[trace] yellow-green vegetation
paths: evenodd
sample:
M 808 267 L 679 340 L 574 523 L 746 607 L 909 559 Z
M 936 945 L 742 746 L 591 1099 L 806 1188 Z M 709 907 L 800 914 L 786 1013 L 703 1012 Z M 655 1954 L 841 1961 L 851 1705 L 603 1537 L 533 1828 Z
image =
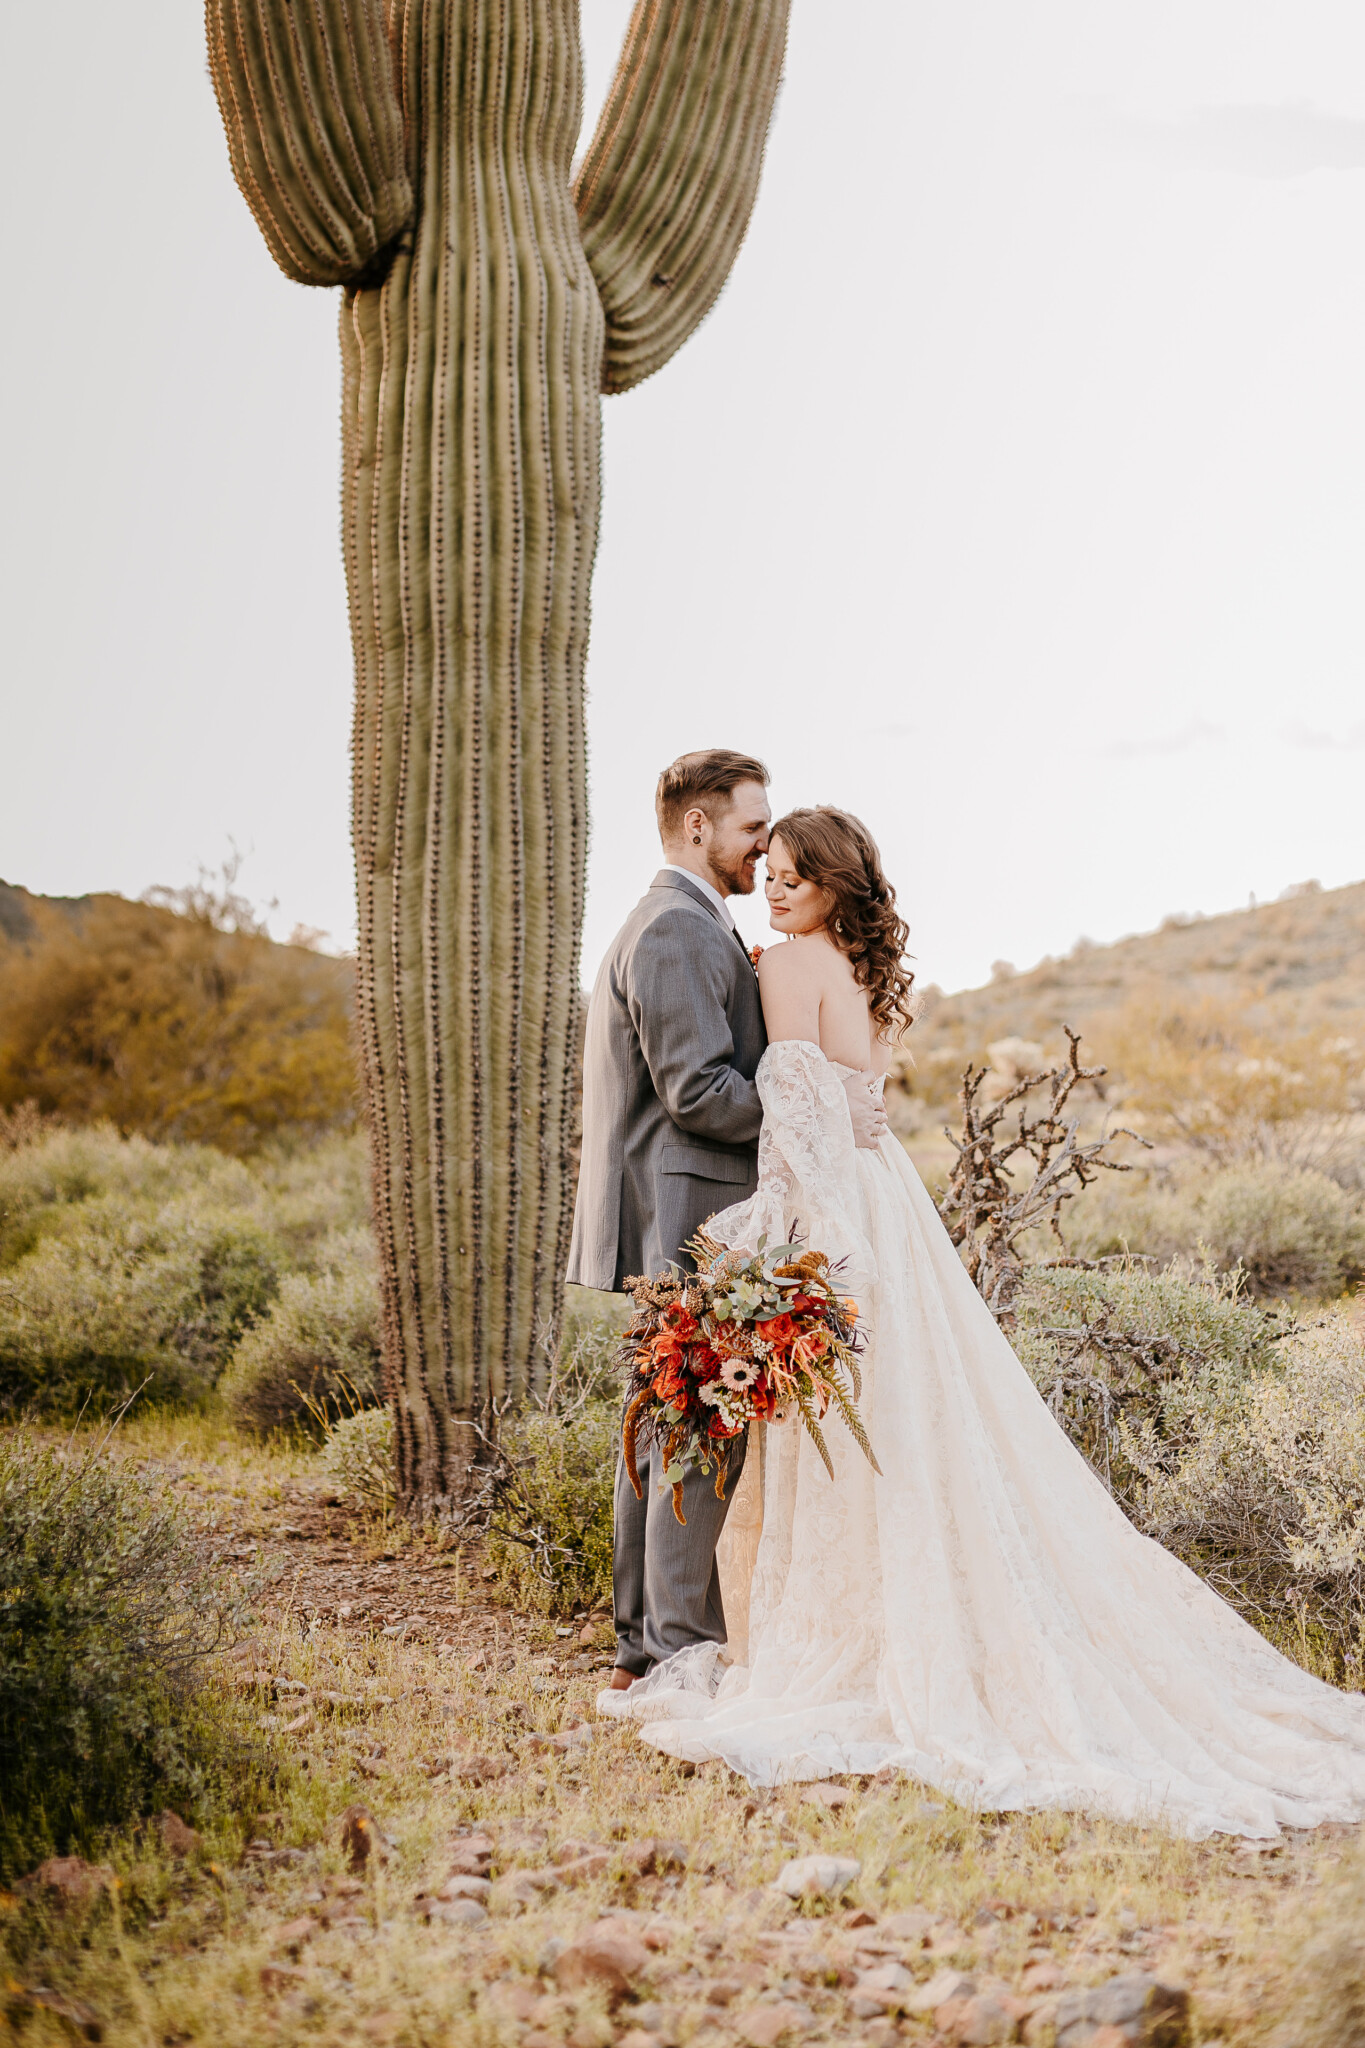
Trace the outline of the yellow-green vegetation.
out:
M 347 1131 L 357 1125 L 358 1099 L 351 1037 L 354 967 L 303 944 L 273 944 L 245 901 L 231 891 L 231 865 L 221 886 L 158 893 L 159 901 L 131 902 L 111 894 L 52 900 L 0 882 L 0 1111 L 28 1103 L 73 1125 L 108 1121 L 124 1134 L 211 1144 L 228 1153 L 250 1155 L 272 1140 Z
M 1138 1970 L 1192 1993 L 1192 2041 L 1302 2040 L 1311 2048 L 1361 2039 L 1327 2023 L 1359 1996 L 1359 1857 L 1340 1829 L 1259 1845 L 1175 1840 L 1160 1831 L 1065 1816 L 971 1813 L 905 1782 L 858 1781 L 758 1794 L 714 1765 L 689 1775 L 618 1725 L 591 1721 L 599 1679 L 545 1621 L 509 1626 L 472 1595 L 478 1572 L 415 1545 L 412 1564 L 454 1582 L 463 1614 L 444 1647 L 367 1627 L 307 1624 L 285 1601 L 217 1670 L 223 1693 L 245 1706 L 278 1760 L 277 1782 L 248 1817 L 206 1819 L 194 1840 L 166 1822 L 109 1838 L 83 1897 L 34 1878 L 11 1889 L 2 1916 L 9 2016 L 29 2043 L 71 2038 L 62 2027 L 97 2025 L 109 2044 L 377 2041 L 399 2044 L 610 2044 L 630 2037 L 710 2048 L 781 2038 L 928 2042 L 948 2038 L 913 2003 L 945 1970 L 967 1974 L 1010 2024 L 990 2038 L 1052 2041 L 1060 1996 Z M 196 1441 L 160 1439 L 185 1487 L 192 1451 L 209 1458 L 202 1477 L 237 1520 L 272 1517 L 265 1455 L 215 1461 L 203 1426 Z M 813 1853 L 856 1860 L 859 1873 L 831 1897 L 795 1903 L 771 1888 L 786 1862 Z M 589 1929 L 613 1941 L 618 1975 L 584 1980 L 564 1958 Z M 867 2018 L 888 1975 L 884 2019 Z
M 0 1409 L 60 1414 L 125 1396 L 146 1381 L 151 1399 L 200 1400 L 210 1393 L 244 1338 L 254 1338 L 248 1361 L 233 1383 L 261 1387 L 259 1419 L 271 1423 L 304 1407 L 287 1386 L 341 1370 L 373 1380 L 375 1285 L 364 1225 L 367 1202 L 365 1162 L 359 1138 L 334 1139 L 292 1154 L 237 1161 L 212 1148 L 122 1137 L 108 1125 L 76 1130 L 19 1123 L 0 1150 Z

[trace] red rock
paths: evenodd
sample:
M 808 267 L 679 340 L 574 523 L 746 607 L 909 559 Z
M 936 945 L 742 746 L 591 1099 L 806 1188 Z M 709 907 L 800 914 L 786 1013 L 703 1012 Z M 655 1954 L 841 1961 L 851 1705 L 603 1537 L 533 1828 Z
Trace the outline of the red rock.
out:
M 671 1871 L 683 1872 L 687 1867 L 688 1857 L 685 1845 L 678 1841 L 659 1838 L 649 1838 L 625 1845 L 620 1852 L 626 1868 L 637 1876 L 663 1875 Z
M 837 1809 L 849 1803 L 854 1795 L 846 1788 L 831 1782 L 819 1782 L 805 1785 L 801 1795 L 804 1802 L 832 1810 Z
M 447 1879 L 434 1895 L 438 1901 L 447 1902 L 462 1898 L 474 1899 L 482 1904 L 486 1903 L 491 1891 L 491 1884 L 488 1878 L 456 1874 Z
M 1025 1963 L 1022 1974 L 1023 1987 L 1027 1993 L 1046 1992 L 1060 1988 L 1066 1981 L 1065 1972 L 1051 1959 L 1041 1960 Z
M 267 1938 L 271 1947 L 284 1949 L 296 1954 L 300 1947 L 318 1932 L 318 1923 L 310 1916 L 304 1915 L 276 1925 L 269 1930 Z
M 805 2033 L 814 2023 L 814 2017 L 808 2008 L 793 2001 L 781 2001 L 776 2003 L 751 2007 L 735 2023 L 737 2034 L 753 2048 L 774 2048 L 784 2037 Z
M 481 1754 L 468 1754 L 451 1760 L 450 1771 L 451 1780 L 466 1784 L 483 1784 L 507 1775 L 510 1768 L 508 1761 Z
M 170 1810 L 165 1810 L 159 1815 L 158 1826 L 162 1842 L 169 1852 L 180 1859 L 198 1850 L 201 1846 L 201 1838 L 198 1832 L 187 1824 L 180 1816 Z
M 268 1994 L 277 1993 L 301 1986 L 309 1981 L 307 1972 L 292 1965 L 277 1963 L 263 1965 L 259 1973 L 259 1979 L 262 1990 Z
M 107 1866 L 93 1866 L 77 1856 L 48 1858 L 34 1871 L 32 1881 L 45 1889 L 59 1893 L 65 1900 L 79 1902 L 90 1898 L 102 1889 L 113 1874 Z
M 529 2022 L 541 1998 L 538 1991 L 526 1983 L 505 1979 L 494 1982 L 484 1996 L 498 2011 L 523 2024 Z
M 997 2048 L 1015 2039 L 1016 2014 L 999 1999 L 986 1994 L 970 1998 L 951 2001 L 938 2009 L 934 2016 L 936 2029 L 958 2048 Z
M 457 1841 L 453 1847 L 451 1855 L 451 1875 L 487 1876 L 488 1867 L 494 1853 L 494 1843 L 485 1835 L 479 1834 Z
M 586 1930 L 569 1943 L 554 1962 L 554 1977 L 561 1990 L 569 1991 L 595 1985 L 605 1988 L 610 1995 L 620 1996 L 630 1990 L 643 1978 L 649 1963 L 649 1954 L 641 1940 L 619 1923 L 606 1921 Z

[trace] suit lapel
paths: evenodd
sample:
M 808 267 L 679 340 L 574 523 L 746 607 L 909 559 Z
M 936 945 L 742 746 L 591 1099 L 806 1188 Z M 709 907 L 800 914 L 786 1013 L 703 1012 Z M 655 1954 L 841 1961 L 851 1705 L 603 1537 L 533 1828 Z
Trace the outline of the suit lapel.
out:
M 737 944 L 752 972 L 756 972 L 749 951 L 733 923 L 722 913 L 701 888 L 695 887 L 685 875 L 665 868 L 657 874 L 651 887 L 675 889 L 703 908 Z

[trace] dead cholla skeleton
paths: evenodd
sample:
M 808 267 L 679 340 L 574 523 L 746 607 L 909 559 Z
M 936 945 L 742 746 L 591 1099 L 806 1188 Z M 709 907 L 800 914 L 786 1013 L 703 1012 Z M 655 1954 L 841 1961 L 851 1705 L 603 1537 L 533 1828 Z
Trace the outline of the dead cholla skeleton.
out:
M 976 1286 L 998 1320 L 1009 1326 L 1013 1296 L 1025 1263 L 1019 1245 L 1031 1230 L 1048 1227 L 1061 1249 L 1061 1257 L 1044 1264 L 1078 1264 L 1069 1254 L 1058 1222 L 1063 1205 L 1106 1171 L 1131 1172 L 1131 1164 L 1108 1156 L 1113 1139 L 1125 1136 L 1144 1146 L 1150 1142 L 1121 1126 L 1088 1143 L 1081 1143 L 1079 1114 L 1067 1114 L 1075 1090 L 1084 1083 L 1097 1087 L 1107 1069 L 1080 1064 L 1080 1035 L 1063 1026 L 1070 1047 L 1065 1065 L 1024 1074 L 993 1104 L 982 1100 L 982 1088 L 990 1069 L 967 1066 L 959 1093 L 962 1113 L 961 1135 L 946 1132 L 958 1155 L 948 1186 L 938 1193 L 938 1210 Z M 1043 1086 L 1050 1090 L 1042 1111 L 1033 1114 L 1029 1099 Z M 1025 1182 L 1014 1177 L 1027 1160 L 1033 1172 Z

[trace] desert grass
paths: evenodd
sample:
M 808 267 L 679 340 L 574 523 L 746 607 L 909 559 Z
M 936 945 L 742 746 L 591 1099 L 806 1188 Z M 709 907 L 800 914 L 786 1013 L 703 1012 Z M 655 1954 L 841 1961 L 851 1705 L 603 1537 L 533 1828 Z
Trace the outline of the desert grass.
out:
M 316 1457 L 300 1444 L 255 1445 L 213 1419 L 150 1417 L 130 1423 L 120 1454 L 159 1463 L 184 1501 L 256 1538 L 252 1552 L 380 1559 L 442 1595 L 444 1640 L 417 1626 L 326 1620 L 278 1575 L 249 1635 L 212 1677 L 227 1712 L 255 1722 L 277 1759 L 269 1812 L 202 1823 L 199 1842 L 177 1855 L 155 1822 L 109 1841 L 100 1854 L 110 1876 L 81 1904 L 28 1882 L 1 1902 L 8 2023 L 27 2045 L 69 2040 L 82 2022 L 112 2044 L 378 2042 L 600 2048 L 626 2038 L 709 2048 L 744 2040 L 758 2009 L 781 2001 L 808 2042 L 868 2036 L 850 2001 L 856 1971 L 894 1958 L 922 1981 L 949 1965 L 1032 2000 L 1024 2039 L 1047 2042 L 1051 1994 L 1139 1968 L 1192 1991 L 1194 2041 L 1294 2041 L 1294 2014 L 1311 2015 L 1328 1971 L 1355 1952 L 1348 1902 L 1362 1896 L 1355 1848 L 1347 1830 L 1285 1835 L 1277 1844 L 1199 1843 L 1081 1816 L 977 1814 L 901 1779 L 758 1792 L 717 1765 L 691 1772 L 647 1748 L 629 1727 L 594 1721 L 593 1703 L 609 1660 L 610 1631 L 519 1616 L 489 1604 L 479 1555 L 412 1535 L 402 1548 L 381 1522 L 351 1523 L 344 1539 L 286 1534 L 319 1496 Z M 602 1916 L 624 1911 L 654 1944 L 647 1974 L 613 2005 L 601 1990 L 561 1992 L 552 1971 L 557 1949 Z M 477 1830 L 494 1842 L 489 1918 L 474 1928 L 427 1916 L 464 1839 Z M 838 1900 L 795 1906 L 771 1888 L 784 1861 L 816 1851 L 859 1860 L 859 1878 Z M 343 1815 L 358 1804 L 374 1818 L 376 1848 L 357 1873 L 343 1844 Z M 641 1877 L 632 1850 L 651 1837 L 674 1843 L 683 1868 Z M 871 2039 L 932 2039 L 930 2020 L 873 2020 Z M 523 1869 L 544 1879 L 543 1890 L 515 1883 Z

